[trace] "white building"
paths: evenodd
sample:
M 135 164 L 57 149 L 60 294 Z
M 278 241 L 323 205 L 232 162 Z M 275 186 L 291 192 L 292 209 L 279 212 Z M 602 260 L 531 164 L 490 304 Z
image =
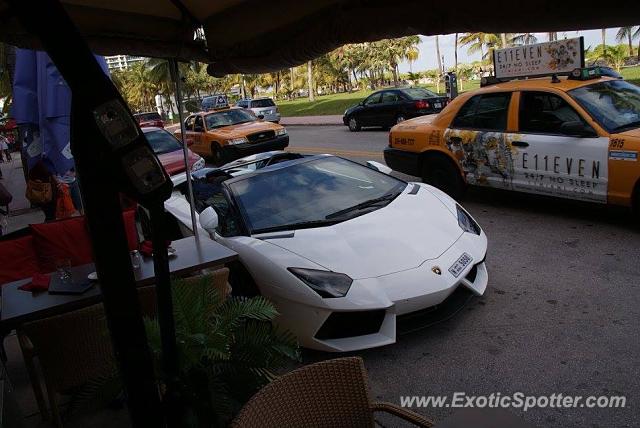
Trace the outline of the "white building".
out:
M 104 56 L 107 63 L 109 70 L 122 70 L 127 69 L 136 62 L 140 62 L 145 60 L 145 58 L 137 56 L 123 55 L 116 55 L 112 56 Z

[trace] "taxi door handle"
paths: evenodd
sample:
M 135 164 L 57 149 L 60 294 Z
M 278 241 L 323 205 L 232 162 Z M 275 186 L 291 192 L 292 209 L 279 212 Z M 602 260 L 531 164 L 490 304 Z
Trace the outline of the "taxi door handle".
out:
M 512 144 L 513 146 L 520 147 L 528 147 L 529 145 L 529 143 L 522 141 L 513 141 Z

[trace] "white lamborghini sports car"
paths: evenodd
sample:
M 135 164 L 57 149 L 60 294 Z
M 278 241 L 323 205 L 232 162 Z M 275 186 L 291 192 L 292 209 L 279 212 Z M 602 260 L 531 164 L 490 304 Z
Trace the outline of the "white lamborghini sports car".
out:
M 372 161 L 366 166 L 332 155 L 307 156 L 283 152 L 270 152 L 244 158 L 219 168 L 205 168 L 193 173 L 193 188 L 201 233 L 238 252 L 240 261 L 232 270 L 230 281 L 235 293 L 251 295 L 259 293 L 272 301 L 280 313 L 278 324 L 294 333 L 302 346 L 318 350 L 343 352 L 391 344 L 396 340 L 397 320 L 442 309 L 451 300 L 461 301 L 460 296 L 483 295 L 489 279 L 484 261 L 487 249 L 487 237 L 470 215 L 454 200 L 438 189 L 422 183 L 409 183 L 388 175 L 391 170 Z M 190 233 L 191 219 L 184 174 L 174 177 L 174 194 L 164 205 L 185 233 Z

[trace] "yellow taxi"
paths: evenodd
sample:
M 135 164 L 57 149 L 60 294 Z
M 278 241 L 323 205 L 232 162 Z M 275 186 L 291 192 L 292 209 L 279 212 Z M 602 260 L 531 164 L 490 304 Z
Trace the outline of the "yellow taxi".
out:
M 487 186 L 502 189 L 626 206 L 640 207 L 640 164 L 637 157 L 640 147 L 640 87 L 618 78 L 602 76 L 597 68 L 575 70 L 568 77 L 543 77 L 489 84 L 478 90 L 465 93 L 454 99 L 441 113 L 405 121 L 391 128 L 389 146 L 384 153 L 386 164 L 395 170 L 416 176 L 458 198 L 467 185 Z
M 264 121 L 248 109 L 224 107 L 210 111 L 193 114 L 187 117 L 184 124 L 186 132 L 185 140 L 190 140 L 190 149 L 217 164 L 229 161 L 253 154 L 274 150 L 282 150 L 289 145 L 289 137 L 285 128 L 278 124 Z M 177 130 L 175 135 L 180 137 L 181 131 Z

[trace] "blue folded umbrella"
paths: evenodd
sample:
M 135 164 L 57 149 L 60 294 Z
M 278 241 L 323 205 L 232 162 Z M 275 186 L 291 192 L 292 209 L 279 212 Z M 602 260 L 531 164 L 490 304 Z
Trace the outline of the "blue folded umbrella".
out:
M 70 89 L 47 54 L 41 51 L 34 51 L 23 49 L 16 49 L 16 67 L 14 83 L 14 97 L 12 114 L 24 134 L 23 154 L 26 158 L 29 169 L 39 160 L 46 157 L 55 170 L 50 172 L 57 174 L 63 174 L 74 166 L 74 162 L 70 147 L 70 115 L 72 95 Z M 106 74 L 108 74 L 108 68 L 103 57 L 95 56 Z

